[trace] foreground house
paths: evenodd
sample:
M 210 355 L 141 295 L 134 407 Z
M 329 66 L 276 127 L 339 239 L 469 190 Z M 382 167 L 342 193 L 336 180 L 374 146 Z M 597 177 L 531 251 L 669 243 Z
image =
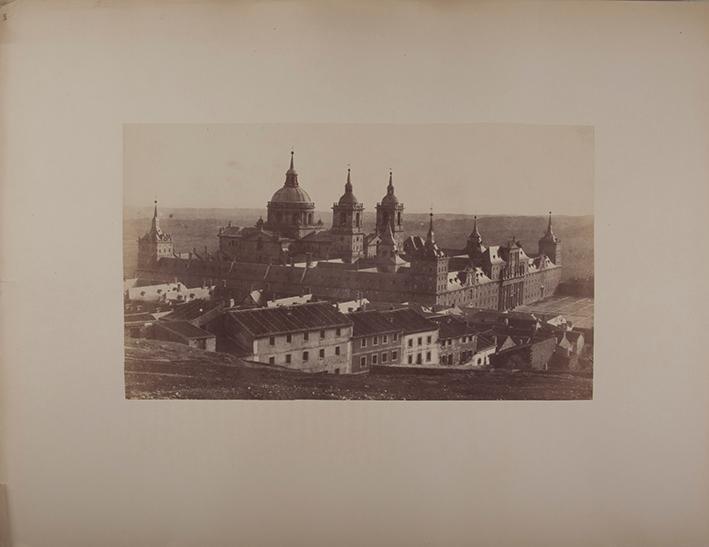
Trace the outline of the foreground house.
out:
M 398 309 L 382 313 L 402 330 L 402 343 L 401 347 L 402 355 L 401 365 L 439 365 L 438 326 L 434 321 L 425 318 L 413 310 L 409 309 Z
M 490 356 L 490 363 L 492 367 L 503 369 L 510 369 L 548 371 L 557 346 L 557 341 L 555 337 L 550 337 L 515 346 L 495 353 Z
M 351 353 L 350 340 L 352 336 L 353 324 L 349 317 L 327 302 L 317 302 L 285 307 L 281 307 L 235 310 L 227 310 L 224 315 L 223 328 L 225 343 L 229 351 L 246 359 L 311 372 L 321 372 L 344 374 L 351 372 Z
M 349 316 L 353 323 L 352 352 L 352 373 L 358 373 L 367 372 L 372 365 L 400 365 L 401 353 L 401 344 L 402 328 L 394 321 L 394 317 L 378 311 L 353 312 Z
M 216 336 L 212 333 L 198 327 L 187 321 L 164 321 L 160 320 L 152 325 L 152 337 L 159 340 L 175 342 L 187 345 L 191 347 L 208 351 L 216 351 Z

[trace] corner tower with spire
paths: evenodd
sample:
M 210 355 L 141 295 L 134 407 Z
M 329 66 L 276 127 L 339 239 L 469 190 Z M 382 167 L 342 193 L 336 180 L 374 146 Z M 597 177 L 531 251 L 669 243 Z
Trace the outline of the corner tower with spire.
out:
M 421 244 L 421 239 L 416 237 L 416 244 L 410 255 L 411 261 L 411 272 L 413 277 L 414 285 L 437 296 L 446 291 L 449 268 L 449 259 L 436 243 L 433 225 L 433 211 L 429 215 L 429 226 L 425 241 Z
M 138 269 L 148 268 L 156 263 L 161 258 L 174 256 L 174 247 L 171 235 L 164 232 L 160 229 L 157 204 L 157 199 L 154 203 L 154 210 L 150 230 L 138 239 Z
M 547 229 L 545 233 L 539 241 L 539 253 L 548 257 L 555 265 L 560 266 L 562 261 L 561 240 L 554 234 L 552 224 L 552 214 L 550 210 L 549 215 Z
M 351 171 L 348 167 L 344 193 L 332 207 L 333 213 L 331 235 L 332 233 L 332 253 L 342 258 L 345 262 L 352 263 L 364 255 L 364 233 L 362 227 L 364 206 L 355 197 L 351 180 Z

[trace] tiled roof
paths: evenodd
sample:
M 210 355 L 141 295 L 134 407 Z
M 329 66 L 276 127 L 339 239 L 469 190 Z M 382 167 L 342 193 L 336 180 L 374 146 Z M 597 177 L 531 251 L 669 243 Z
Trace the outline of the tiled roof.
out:
M 407 309 L 399 309 L 397 310 L 382 312 L 383 314 L 393 318 L 393 322 L 406 334 L 437 330 L 438 325 L 432 321 L 425 318 L 413 310 Z
M 455 338 L 469 334 L 473 334 L 480 330 L 467 323 L 465 320 L 449 316 L 443 318 L 431 319 L 439 325 L 439 339 Z
M 248 310 L 237 310 L 228 312 L 228 316 L 242 328 L 253 335 L 259 337 L 281 333 L 352 325 L 351 319 L 329 303 L 317 302 L 287 307 L 263 308 Z
M 354 325 L 353 332 L 353 336 L 356 337 L 382 333 L 395 332 L 402 329 L 396 325 L 392 317 L 390 317 L 378 311 L 365 311 L 363 312 L 354 312 L 348 315 Z
M 214 334 L 199 328 L 186 321 L 161 321 L 156 324 L 156 327 L 167 330 L 187 338 L 200 338 L 213 337 Z

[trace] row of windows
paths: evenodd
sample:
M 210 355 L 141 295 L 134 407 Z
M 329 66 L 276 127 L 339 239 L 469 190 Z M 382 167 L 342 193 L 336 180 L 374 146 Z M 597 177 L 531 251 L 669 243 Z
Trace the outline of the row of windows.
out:
M 373 336 L 371 339 L 371 344 L 374 346 L 378 345 L 380 341 L 380 336 Z M 389 335 L 381 335 L 381 343 L 386 345 L 389 341 Z M 367 338 L 362 338 L 360 342 L 360 347 L 367 347 L 368 343 Z M 398 341 L 399 336 L 397 332 L 392 335 L 392 339 L 394 342 Z
M 464 336 L 459 339 L 460 343 L 472 342 L 474 338 L 474 336 L 470 335 L 468 336 Z M 452 345 L 453 339 L 446 339 L 444 340 L 439 340 L 440 344 L 443 346 L 450 346 Z
M 306 350 L 302 354 L 302 361 L 307 363 L 310 359 L 310 352 Z M 326 352 L 325 348 L 321 348 L 318 353 L 318 358 L 323 360 L 326 356 Z M 285 354 L 285 364 L 292 364 L 292 354 Z M 339 345 L 334 347 L 334 355 L 337 356 L 341 355 L 341 348 Z M 275 356 L 269 356 L 269 364 L 273 365 L 277 362 Z
M 365 355 L 360 357 L 360 368 L 367 368 L 370 364 L 374 365 L 378 364 L 380 359 L 382 364 L 390 362 L 389 359 L 389 352 L 383 352 L 380 354 L 374 353 L 369 355 Z M 391 362 L 395 362 L 398 358 L 398 351 L 391 351 Z
M 423 337 L 419 336 L 417 339 L 417 345 L 419 346 L 423 344 Z M 432 342 L 432 337 L 433 336 L 429 335 L 426 338 L 427 344 L 431 344 Z M 411 339 L 408 339 L 408 347 L 413 347 L 413 338 L 409 338 Z
M 304 341 L 309 341 L 311 333 L 308 331 L 302 332 Z M 287 334 L 285 337 L 287 343 L 292 343 L 294 335 L 292 334 Z M 269 336 L 269 345 L 273 346 L 276 342 L 276 336 Z M 326 330 L 319 330 L 319 335 L 320 339 L 324 339 L 326 336 Z M 334 330 L 336 336 L 341 336 L 341 327 Z
M 418 353 L 417 355 L 416 353 L 416 364 L 422 364 L 423 362 L 423 355 L 422 353 Z M 425 355 L 425 362 L 431 362 L 431 353 L 429 350 Z M 410 354 L 407 359 L 407 363 L 409 364 L 413 364 L 414 359 L 412 354 Z

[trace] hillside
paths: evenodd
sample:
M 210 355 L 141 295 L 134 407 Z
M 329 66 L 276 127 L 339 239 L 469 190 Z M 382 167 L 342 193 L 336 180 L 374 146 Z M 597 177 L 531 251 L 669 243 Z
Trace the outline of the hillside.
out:
M 235 225 L 252 226 L 265 211 L 255 209 L 177 209 L 161 211 L 161 228 L 172 234 L 177 252 L 186 252 L 194 249 L 203 250 L 205 246 L 211 250 L 217 249 L 217 230 L 229 220 Z M 562 240 L 563 280 L 586 277 L 593 274 L 594 259 L 593 216 L 561 216 L 554 218 L 554 231 Z M 537 253 L 537 241 L 546 229 L 546 218 L 527 216 L 481 216 L 478 221 L 478 226 L 486 244 L 502 244 L 514 235 L 530 253 Z M 473 225 L 473 216 L 440 214 L 435 217 L 434 226 L 438 243 L 443 248 L 463 248 Z M 141 209 L 129 211 L 124 220 L 124 275 L 130 277 L 135 270 L 137 258 L 137 239 L 149 228 L 151 211 Z M 428 228 L 428 214 L 406 213 L 404 226 L 407 233 L 425 235 Z M 367 212 L 364 219 L 365 230 L 372 231 L 375 223 L 374 213 Z M 318 212 L 316 218 L 321 217 L 326 226 L 331 222 L 331 212 Z
M 125 347 L 125 394 L 128 399 L 259 399 L 422 400 L 560 400 L 592 398 L 592 378 L 566 374 L 549 374 L 516 372 L 458 371 L 437 375 L 419 373 L 388 375 L 313 375 L 265 365 L 247 363 L 229 355 L 205 352 L 174 343 L 126 338 Z

